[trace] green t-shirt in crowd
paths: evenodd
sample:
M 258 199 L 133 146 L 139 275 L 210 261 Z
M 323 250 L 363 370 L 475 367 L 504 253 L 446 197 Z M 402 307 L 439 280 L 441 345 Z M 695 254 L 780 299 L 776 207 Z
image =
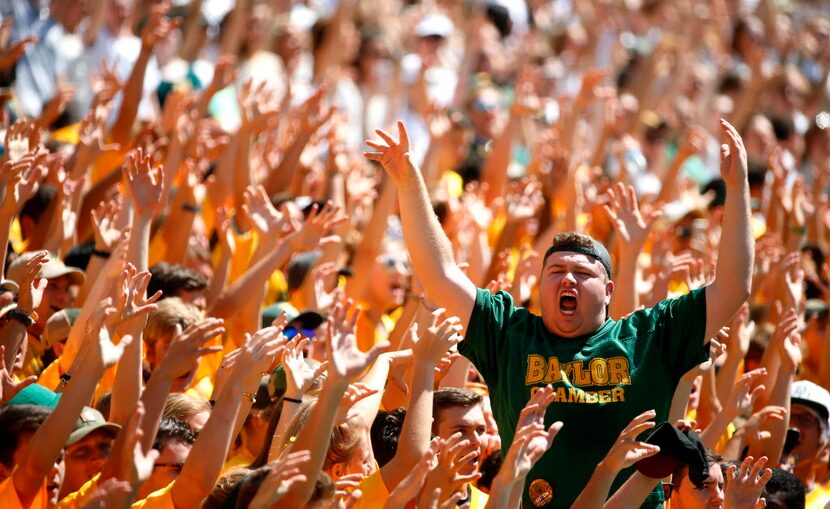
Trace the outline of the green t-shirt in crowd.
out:
M 492 408 L 505 452 L 512 442 L 519 414 L 535 390 L 548 384 L 554 386 L 556 397 L 546 413 L 547 425 L 560 420 L 565 424 L 550 449 L 538 462 L 528 475 L 523 493 L 524 507 L 568 508 L 586 484 L 598 462 L 602 460 L 624 427 L 636 416 L 650 408 L 656 411 L 656 423 L 667 420 L 673 394 L 680 379 L 686 372 L 708 358 L 708 344 L 704 346 L 706 312 L 704 288 L 679 298 L 664 300 L 651 309 L 640 310 L 620 321 L 608 319 L 593 334 L 575 338 L 558 337 L 546 329 L 541 317 L 515 306 L 510 295 L 504 292 L 494 294 L 479 288 L 464 341 L 459 346 L 459 351 L 475 365 L 489 387 Z M 616 490 L 632 472 L 633 467 L 618 475 L 612 490 Z M 648 501 L 652 507 L 663 498 L 657 488 Z

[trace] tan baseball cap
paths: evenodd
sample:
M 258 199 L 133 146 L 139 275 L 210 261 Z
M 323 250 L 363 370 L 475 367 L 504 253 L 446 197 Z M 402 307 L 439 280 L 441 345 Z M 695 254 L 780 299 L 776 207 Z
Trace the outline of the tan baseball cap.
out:
M 72 282 L 79 285 L 83 284 L 85 280 L 85 272 L 77 268 L 66 266 L 61 260 L 55 257 L 50 253 L 48 258 L 48 262 L 42 266 L 39 273 L 39 277 L 49 280 L 63 276 L 69 276 Z M 8 278 L 15 281 L 19 281 L 22 279 L 26 263 L 38 252 L 27 252 L 22 254 L 10 264 L 6 274 Z
M 54 343 L 63 341 L 67 339 L 71 329 L 80 312 L 80 308 L 67 308 L 56 312 L 46 321 L 41 339 L 44 348 L 48 348 Z

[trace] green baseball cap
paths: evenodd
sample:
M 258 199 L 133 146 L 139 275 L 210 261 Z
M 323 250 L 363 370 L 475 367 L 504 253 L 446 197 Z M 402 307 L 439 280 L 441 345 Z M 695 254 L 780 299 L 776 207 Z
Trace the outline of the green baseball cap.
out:
M 60 398 L 60 395 L 41 385 L 37 384 L 33 384 L 24 388 L 5 405 L 31 405 L 42 406 L 52 408 L 56 407 Z
M 108 431 L 113 438 L 121 428 L 119 425 L 107 422 L 102 413 L 94 408 L 88 407 L 84 407 L 76 422 L 75 428 L 67 440 L 66 445 L 69 446 L 79 441 L 94 431 L 101 429 Z

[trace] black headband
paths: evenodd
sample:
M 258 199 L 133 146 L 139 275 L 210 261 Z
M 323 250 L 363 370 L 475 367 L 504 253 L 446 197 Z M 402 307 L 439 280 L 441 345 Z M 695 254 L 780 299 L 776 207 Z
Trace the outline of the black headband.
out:
M 595 240 L 591 239 L 593 243 L 591 247 L 573 243 L 559 244 L 552 246 L 545 252 L 544 261 L 552 254 L 556 252 L 577 252 L 594 258 L 600 262 L 604 268 L 610 280 L 611 276 L 611 265 L 609 253 L 603 245 Z

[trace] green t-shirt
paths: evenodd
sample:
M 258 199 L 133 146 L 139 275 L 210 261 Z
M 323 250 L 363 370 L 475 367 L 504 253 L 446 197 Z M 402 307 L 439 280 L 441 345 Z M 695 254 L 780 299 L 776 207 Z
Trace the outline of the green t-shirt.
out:
M 602 460 L 624 427 L 636 416 L 649 409 L 656 409 L 656 423 L 667 420 L 672 397 L 680 378 L 690 369 L 708 359 L 708 347 L 704 347 L 706 315 L 705 293 L 702 288 L 680 298 L 664 300 L 652 308 L 639 311 L 620 321 L 608 320 L 593 334 L 576 338 L 561 338 L 546 330 L 541 317 L 515 306 L 510 295 L 504 292 L 493 295 L 479 288 L 465 338 L 458 350 L 476 366 L 488 385 L 494 415 L 505 451 L 512 442 L 518 416 L 536 388 L 552 383 L 557 397 L 546 412 L 547 425 L 560 420 L 565 424 L 550 448 L 528 475 L 523 495 L 524 507 L 566 508 L 570 506 L 586 484 L 598 462 Z M 613 491 L 632 473 L 633 467 L 617 477 Z

